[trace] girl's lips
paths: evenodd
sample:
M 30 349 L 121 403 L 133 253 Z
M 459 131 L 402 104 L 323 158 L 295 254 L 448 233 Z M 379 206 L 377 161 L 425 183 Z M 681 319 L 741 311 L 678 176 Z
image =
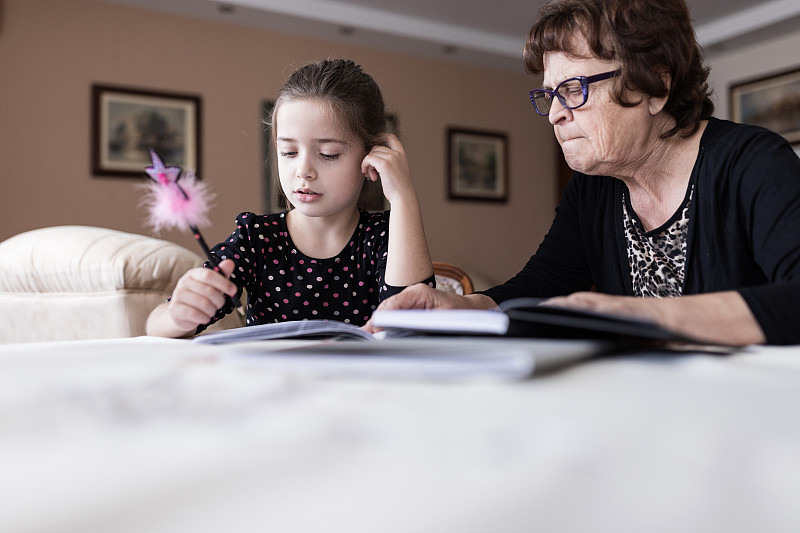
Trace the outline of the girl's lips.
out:
M 293 194 L 299 201 L 304 202 L 312 202 L 322 197 L 322 194 L 316 192 L 309 189 L 296 189 Z

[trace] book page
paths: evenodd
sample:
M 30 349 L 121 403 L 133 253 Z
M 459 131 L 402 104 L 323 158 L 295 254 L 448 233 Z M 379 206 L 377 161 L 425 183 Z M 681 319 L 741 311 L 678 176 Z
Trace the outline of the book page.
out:
M 509 321 L 508 316 L 497 310 L 449 309 L 431 309 L 429 310 L 378 310 L 373 314 L 372 322 L 375 327 L 391 330 L 405 330 L 423 333 L 474 335 L 502 335 L 507 332 Z
M 262 324 L 208 333 L 194 338 L 193 343 L 220 344 L 276 339 L 307 338 L 346 338 L 368 340 L 375 339 L 372 334 L 352 324 L 330 320 L 304 320 Z

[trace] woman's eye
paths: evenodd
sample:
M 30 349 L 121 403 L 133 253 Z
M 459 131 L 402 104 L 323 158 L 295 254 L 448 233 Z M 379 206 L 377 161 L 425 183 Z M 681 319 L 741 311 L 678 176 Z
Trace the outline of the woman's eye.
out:
M 291 157 L 295 155 L 296 155 L 297 152 L 289 151 L 282 151 L 278 154 L 282 157 Z
M 330 154 L 320 153 L 320 155 L 323 159 L 331 161 L 334 160 L 338 159 L 340 156 L 340 154 Z

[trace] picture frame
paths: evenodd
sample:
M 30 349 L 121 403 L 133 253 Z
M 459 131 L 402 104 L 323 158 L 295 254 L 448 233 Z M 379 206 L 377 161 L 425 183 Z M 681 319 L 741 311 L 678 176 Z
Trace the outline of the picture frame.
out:
M 507 137 L 504 133 L 455 128 L 447 128 L 447 148 L 448 198 L 453 199 L 505 202 L 508 196 L 508 175 L 507 164 L 508 158 Z
M 792 144 L 796 145 L 800 144 L 800 66 L 794 69 L 731 84 L 730 89 L 730 101 L 731 119 L 735 122 L 750 124 L 766 127 L 784 137 Z
M 99 176 L 141 178 L 144 174 L 144 168 L 152 163 L 150 150 L 154 149 L 168 166 L 181 166 L 185 170 L 192 170 L 201 177 L 201 99 L 198 95 L 97 84 L 91 86 L 91 107 L 92 111 L 91 140 L 92 175 Z
M 261 102 L 262 150 L 262 206 L 264 213 L 273 213 L 281 211 L 288 207 L 284 197 L 279 191 L 280 185 L 278 181 L 277 156 L 274 152 L 271 129 L 272 114 L 275 103 L 273 100 L 264 100 Z

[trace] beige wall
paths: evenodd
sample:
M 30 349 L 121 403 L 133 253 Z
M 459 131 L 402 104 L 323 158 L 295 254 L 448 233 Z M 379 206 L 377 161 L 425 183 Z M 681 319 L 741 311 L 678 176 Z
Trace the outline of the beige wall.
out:
M 382 87 L 390 110 L 398 114 L 424 214 L 433 259 L 461 264 L 483 285 L 503 281 L 518 270 L 538 245 L 552 218 L 554 206 L 554 145 L 551 128 L 531 110 L 526 91 L 539 82 L 521 73 L 477 68 L 178 17 L 86 0 L 0 0 L 0 181 L 0 240 L 30 229 L 53 225 L 74 224 L 101 226 L 148 235 L 143 210 L 136 208 L 142 193 L 137 180 L 93 177 L 90 170 L 90 84 L 105 83 L 161 90 L 196 93 L 202 96 L 202 175 L 218 195 L 210 216 L 213 225 L 203 231 L 208 241 L 219 242 L 232 231 L 234 216 L 244 210 L 262 211 L 260 102 L 274 95 L 294 67 L 324 57 L 348 57 L 363 65 Z M 507 204 L 449 201 L 446 196 L 445 161 L 445 131 L 448 125 L 502 131 L 508 135 L 510 152 L 510 196 Z M 170 231 L 161 236 L 189 247 L 196 246 L 188 235 Z

